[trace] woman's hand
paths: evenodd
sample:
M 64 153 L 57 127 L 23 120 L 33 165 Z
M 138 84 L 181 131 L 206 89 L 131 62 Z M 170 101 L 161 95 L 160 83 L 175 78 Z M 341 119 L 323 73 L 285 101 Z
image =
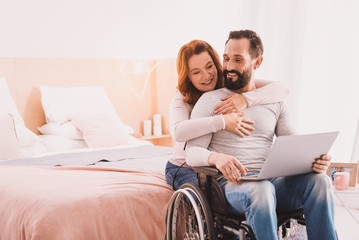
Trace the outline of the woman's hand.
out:
M 221 99 L 223 102 L 217 105 L 214 109 L 216 114 L 225 114 L 237 112 L 237 113 L 241 111 L 247 107 L 248 105 L 248 103 L 244 96 L 241 94 L 232 94 Z
M 211 166 L 216 166 L 216 168 L 220 170 L 229 182 L 236 183 L 241 180 L 241 173 L 243 177 L 244 176 L 245 176 L 248 169 L 243 166 L 235 157 L 228 155 L 220 153 L 212 153 L 209 157 L 208 161 Z
M 331 158 L 331 156 L 325 154 L 318 158 L 317 158 L 313 164 L 313 166 L 312 168 L 315 172 L 320 173 L 326 173 L 327 170 L 330 164 Z
M 237 134 L 242 137 L 245 137 L 245 135 L 250 135 L 249 131 L 253 131 L 254 129 L 255 128 L 250 125 L 247 124 L 254 124 L 254 121 L 243 117 L 244 113 L 242 112 L 240 113 L 231 113 L 224 115 L 223 115 L 225 123 L 225 128 L 226 130 Z

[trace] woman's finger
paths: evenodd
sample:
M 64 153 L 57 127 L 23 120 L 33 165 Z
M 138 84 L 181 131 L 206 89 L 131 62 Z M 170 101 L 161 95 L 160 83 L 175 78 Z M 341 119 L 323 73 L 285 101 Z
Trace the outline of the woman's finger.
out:
M 242 122 L 241 127 L 249 130 L 253 131 L 256 129 L 254 127 L 244 123 L 243 124 Z
M 241 127 L 237 129 L 242 132 L 244 134 L 248 136 L 251 134 L 251 133 L 246 130 L 245 128 Z
M 237 127 L 236 132 L 240 137 L 244 138 L 245 136 Z
M 242 122 L 251 123 L 249 124 L 254 124 L 255 122 L 253 120 L 245 118 L 244 119 L 243 117 Z
M 221 100 L 224 101 L 232 97 L 232 95 L 228 95 L 228 96 L 222 98 Z
M 213 108 L 216 110 L 220 109 L 226 102 L 222 102 L 218 104 Z
M 225 101 L 226 102 L 223 102 L 219 104 L 215 107 L 215 114 L 226 114 L 224 113 L 227 108 L 230 108 L 231 104 L 229 102 Z M 218 109 L 217 107 L 218 105 Z

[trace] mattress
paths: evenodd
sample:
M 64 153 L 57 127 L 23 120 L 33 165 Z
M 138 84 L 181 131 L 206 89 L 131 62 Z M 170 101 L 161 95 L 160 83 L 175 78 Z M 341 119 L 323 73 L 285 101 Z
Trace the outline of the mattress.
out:
M 165 233 L 165 218 L 167 205 L 173 191 L 171 187 L 166 183 L 164 173 L 165 165 L 172 152 L 172 148 L 153 146 L 136 146 L 136 147 L 104 149 L 57 154 L 33 158 L 20 159 L 0 162 L 0 240 L 23 239 L 41 240 L 50 239 L 72 239 L 76 240 L 101 239 L 164 239 Z

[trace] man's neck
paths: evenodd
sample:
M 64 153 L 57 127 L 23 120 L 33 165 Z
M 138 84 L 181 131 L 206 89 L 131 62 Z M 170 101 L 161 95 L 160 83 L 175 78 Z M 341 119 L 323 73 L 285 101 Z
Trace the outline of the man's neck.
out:
M 255 89 L 256 89 L 255 82 L 256 81 L 252 78 L 249 83 L 248 83 L 246 87 L 236 90 L 232 90 L 232 91 L 240 94 L 246 92 L 251 91 Z

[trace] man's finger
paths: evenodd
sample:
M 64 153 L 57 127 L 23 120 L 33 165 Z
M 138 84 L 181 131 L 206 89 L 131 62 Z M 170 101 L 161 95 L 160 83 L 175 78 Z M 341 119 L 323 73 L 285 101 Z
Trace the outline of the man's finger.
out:
M 240 181 L 241 180 L 241 176 L 240 172 L 237 167 L 233 166 L 232 170 L 232 174 L 236 181 Z
M 247 170 L 238 160 L 234 162 L 236 167 L 238 168 L 242 175 L 242 176 L 246 176 Z
M 316 164 L 317 163 L 314 163 L 312 169 L 317 172 L 320 173 L 325 172 L 327 168 L 325 166 Z

